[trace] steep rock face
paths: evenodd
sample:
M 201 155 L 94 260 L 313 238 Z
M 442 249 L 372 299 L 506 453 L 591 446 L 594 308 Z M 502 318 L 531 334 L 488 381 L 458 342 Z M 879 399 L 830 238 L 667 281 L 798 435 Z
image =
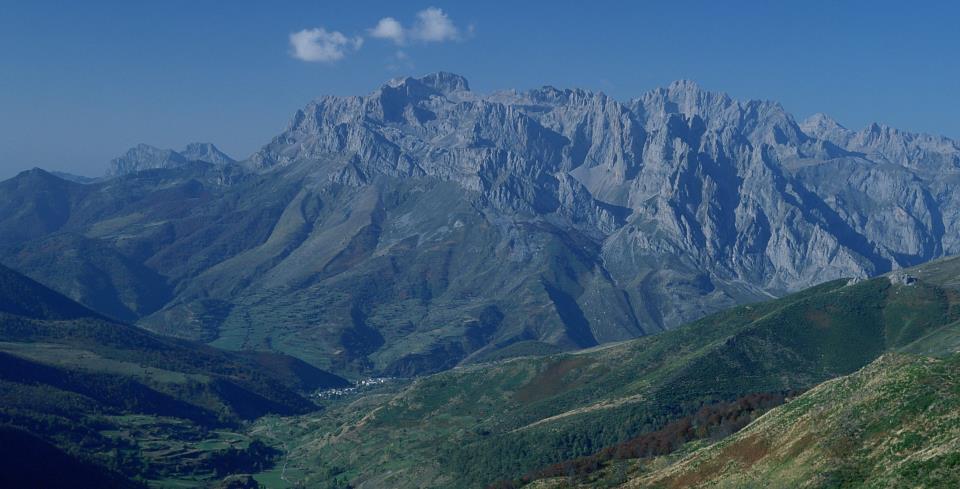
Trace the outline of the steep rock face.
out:
M 960 143 L 941 136 L 906 132 L 875 123 L 859 131 L 848 130 L 820 113 L 804 122 L 804 129 L 813 137 L 820 138 L 853 153 L 851 158 L 831 162 L 833 166 L 817 172 L 805 179 L 811 187 L 832 186 L 825 201 L 839 212 L 851 213 L 849 221 L 870 240 L 882 243 L 881 254 L 894 256 L 899 263 L 918 263 L 933 255 L 957 253 L 960 248 L 960 236 L 956 231 L 960 226 L 960 197 L 956 191 L 960 182 Z M 851 198 L 868 199 L 867 203 L 847 205 Z M 889 239 L 877 239 L 880 234 L 888 235 Z
M 366 96 L 321 97 L 297 112 L 285 130 L 245 161 L 236 164 L 211 145 L 192 145 L 178 153 L 141 148 L 114 162 L 115 178 L 82 186 L 34 172 L 1 184 L 10 191 L 0 195 L 2 259 L 42 281 L 60 261 L 30 255 L 29 249 L 83 258 L 68 269 L 97 272 L 56 277 L 73 299 L 92 298 L 140 318 L 141 325 L 231 348 L 282 350 L 339 371 L 407 374 L 442 369 L 519 343 L 572 349 L 661 331 L 727 306 L 774 296 L 838 277 L 866 277 L 960 251 L 960 151 L 952 140 L 873 126 L 854 133 L 821 114 L 799 124 L 776 102 L 735 100 L 683 80 L 623 102 L 599 93 L 550 87 L 479 95 L 458 74 L 440 73 L 392 80 Z M 110 248 L 99 262 L 61 247 L 72 243 Z M 83 239 L 49 238 L 58 233 L 82 235 Z M 164 304 L 148 300 L 152 286 Z
M 658 303 L 648 319 L 658 327 L 671 326 L 722 305 L 792 290 L 839 276 L 867 276 L 959 250 L 956 212 L 942 213 L 941 204 L 957 204 L 950 191 L 958 183 L 957 144 L 945 138 L 911 134 L 873 125 L 856 134 L 821 114 L 799 125 L 778 103 L 758 101 L 739 102 L 683 80 L 622 104 L 600 93 L 546 87 L 521 93 L 504 92 L 485 97 L 470 92 L 466 81 L 448 73 L 419 78 L 396 79 L 366 97 L 324 97 L 297 113 L 287 130 L 249 160 L 258 171 L 310 160 L 330 181 L 355 186 L 369 185 L 378 175 L 400 178 L 429 177 L 453 181 L 501 212 L 562 221 L 601 242 L 601 257 L 613 279 L 637 302 Z

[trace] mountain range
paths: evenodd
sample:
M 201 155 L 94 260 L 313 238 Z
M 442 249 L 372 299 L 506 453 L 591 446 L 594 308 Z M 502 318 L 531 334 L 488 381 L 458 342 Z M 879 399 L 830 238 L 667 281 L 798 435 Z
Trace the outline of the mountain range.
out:
M 287 128 L 248 158 L 238 162 L 208 144 L 192 144 L 180 152 L 141 145 L 111 163 L 105 178 L 84 184 L 32 169 L 0 184 L 0 261 L 104 315 L 160 332 L 230 349 L 279 351 L 342 375 L 418 375 L 493 358 L 587 348 L 667 330 L 728 307 L 776 297 L 839 277 L 868 277 L 960 252 L 960 144 L 947 138 L 906 132 L 874 123 L 856 132 L 821 114 L 799 122 L 774 101 L 738 101 L 683 80 L 623 102 L 594 91 L 549 88 L 476 94 L 463 77 L 448 73 L 393 79 L 366 96 L 320 97 L 295 113 Z

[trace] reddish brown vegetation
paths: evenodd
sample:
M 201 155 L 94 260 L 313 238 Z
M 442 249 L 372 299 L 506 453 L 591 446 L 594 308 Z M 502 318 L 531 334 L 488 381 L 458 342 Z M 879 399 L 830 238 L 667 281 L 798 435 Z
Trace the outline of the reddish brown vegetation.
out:
M 520 487 L 535 480 L 556 477 L 581 477 L 596 471 L 612 460 L 644 458 L 666 455 L 676 450 L 686 443 L 697 439 L 725 437 L 738 431 L 768 410 L 781 404 L 794 393 L 779 392 L 750 394 L 731 402 L 706 405 L 700 408 L 694 415 L 683 417 L 668 424 L 659 430 L 647 433 L 618 444 L 608 447 L 593 455 L 562 462 L 526 474 L 516 481 L 499 481 L 488 487 L 491 489 L 512 489 Z
M 748 468 L 768 454 L 769 447 L 767 441 L 755 437 L 750 437 L 739 441 L 726 447 L 717 458 L 701 465 L 691 472 L 681 474 L 664 482 L 672 489 L 681 489 L 690 487 L 709 480 L 722 472 L 729 462 L 735 461 L 744 469 Z

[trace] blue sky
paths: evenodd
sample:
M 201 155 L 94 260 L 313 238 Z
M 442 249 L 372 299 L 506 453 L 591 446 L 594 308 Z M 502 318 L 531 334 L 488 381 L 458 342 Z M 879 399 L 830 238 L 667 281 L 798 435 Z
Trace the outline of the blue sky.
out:
M 321 2 L 106 1 L 62 2 L 0 0 L 0 179 L 35 166 L 90 175 L 101 175 L 108 160 L 140 142 L 176 149 L 191 141 L 211 141 L 236 158 L 244 158 L 279 132 L 296 109 L 321 94 L 365 94 L 393 76 L 443 70 L 464 74 L 477 92 L 548 85 L 596 89 L 624 100 L 679 78 L 693 79 L 707 89 L 729 92 L 734 97 L 778 100 L 799 118 L 822 111 L 855 129 L 875 120 L 908 130 L 937 133 L 960 139 L 960 38 L 956 25 L 960 10 L 957 2 L 815 1 L 795 2 L 747 1 L 511 2 Z

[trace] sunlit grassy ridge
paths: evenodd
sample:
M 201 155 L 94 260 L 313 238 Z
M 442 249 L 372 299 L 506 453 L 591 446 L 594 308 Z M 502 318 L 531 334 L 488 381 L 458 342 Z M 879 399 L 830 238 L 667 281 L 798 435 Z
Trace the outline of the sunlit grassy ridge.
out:
M 636 478 L 627 486 L 666 488 L 693 487 L 737 488 L 752 487 L 853 487 L 876 488 L 899 487 L 960 487 L 960 354 L 944 359 L 887 354 L 855 374 L 824 383 L 784 406 L 773 410 L 742 431 L 712 446 L 696 451 L 673 465 Z

